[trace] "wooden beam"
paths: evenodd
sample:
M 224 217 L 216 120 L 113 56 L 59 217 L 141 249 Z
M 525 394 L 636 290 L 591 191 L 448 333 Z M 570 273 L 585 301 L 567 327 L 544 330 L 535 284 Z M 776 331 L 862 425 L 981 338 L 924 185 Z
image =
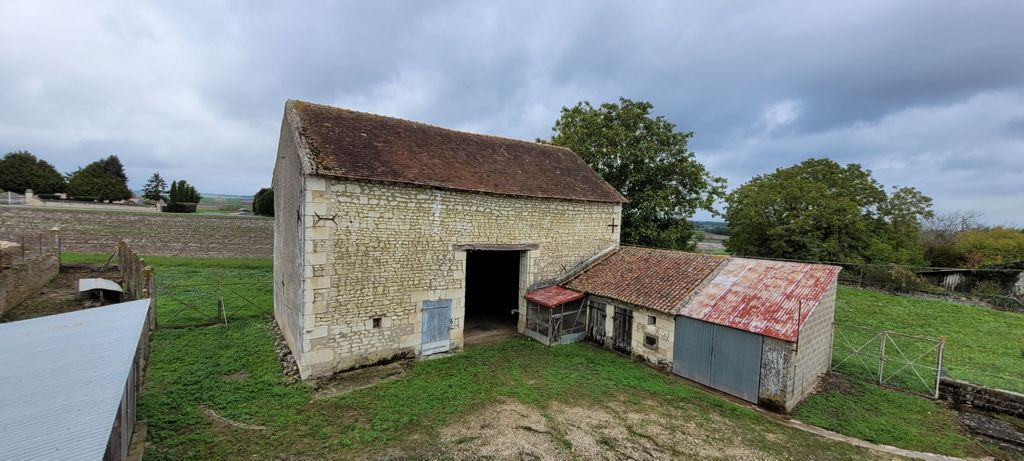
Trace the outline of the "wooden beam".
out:
M 539 244 L 457 244 L 452 246 L 453 251 L 522 251 L 535 250 L 539 248 Z

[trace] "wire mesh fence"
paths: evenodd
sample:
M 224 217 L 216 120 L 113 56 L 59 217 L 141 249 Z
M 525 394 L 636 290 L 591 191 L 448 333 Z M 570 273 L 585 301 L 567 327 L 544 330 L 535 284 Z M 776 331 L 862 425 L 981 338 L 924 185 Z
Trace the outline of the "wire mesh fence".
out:
M 945 346 L 945 340 L 901 334 L 867 327 L 836 323 L 834 328 L 832 371 L 857 379 L 874 382 L 881 385 L 894 387 L 913 393 L 935 398 L 939 397 L 939 383 L 942 373 L 942 363 Z
M 204 269 L 200 270 L 187 267 L 165 267 L 156 274 L 157 312 L 157 320 L 160 326 L 167 328 L 225 324 L 237 319 L 265 317 L 272 313 L 273 299 L 272 273 L 264 269 L 224 268 Z
M 56 235 L 46 232 L 36 233 L 16 233 L 0 234 L 0 271 L 6 270 L 37 258 L 59 250 L 59 241 Z

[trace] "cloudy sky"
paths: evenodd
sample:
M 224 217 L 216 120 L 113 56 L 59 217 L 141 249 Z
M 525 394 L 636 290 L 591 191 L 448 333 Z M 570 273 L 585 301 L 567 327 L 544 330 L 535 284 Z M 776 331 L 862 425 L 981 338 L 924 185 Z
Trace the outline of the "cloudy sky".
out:
M 108 154 L 117 154 L 127 166 L 132 186 L 138 188 L 153 171 L 192 182 L 203 192 L 247 194 L 269 184 L 285 99 L 303 99 L 473 131 L 529 139 L 548 136 L 561 107 L 581 101 L 615 101 L 619 96 L 652 101 L 656 112 L 695 134 L 691 146 L 700 160 L 734 187 L 757 175 L 816 156 L 863 164 L 885 185 L 913 185 L 934 198 L 937 211 L 978 210 L 988 223 L 1024 225 L 1024 6 L 1021 0 L 793 2 L 716 2 L 480 1 L 336 2 L 79 2 L 3 1 L 0 12 L 0 152 L 27 148 L 66 172 Z

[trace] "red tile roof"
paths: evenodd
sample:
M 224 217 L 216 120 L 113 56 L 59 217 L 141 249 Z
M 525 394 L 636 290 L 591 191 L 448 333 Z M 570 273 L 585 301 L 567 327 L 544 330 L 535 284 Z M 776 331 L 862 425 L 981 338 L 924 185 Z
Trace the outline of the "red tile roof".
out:
M 452 189 L 522 196 L 618 203 L 626 202 L 625 198 L 598 175 L 577 155 L 568 149 L 537 143 L 456 131 L 410 121 L 299 101 L 289 101 L 286 107 L 286 116 L 296 116 L 299 133 L 309 147 L 308 162 L 313 174 L 342 178 L 396 182 Z
M 571 289 L 609 298 L 665 312 L 670 313 L 693 292 L 726 261 L 727 257 L 677 251 L 632 247 L 624 247 L 597 262 L 580 274 L 563 285 Z
M 686 304 L 677 308 L 673 313 L 788 341 L 797 341 L 799 329 L 835 282 L 841 268 L 836 266 L 738 258 L 733 258 Z
M 527 292 L 524 296 L 527 300 L 545 307 L 552 308 L 562 304 L 577 300 L 585 296 L 585 294 L 580 292 L 567 289 L 557 286 L 551 286 Z

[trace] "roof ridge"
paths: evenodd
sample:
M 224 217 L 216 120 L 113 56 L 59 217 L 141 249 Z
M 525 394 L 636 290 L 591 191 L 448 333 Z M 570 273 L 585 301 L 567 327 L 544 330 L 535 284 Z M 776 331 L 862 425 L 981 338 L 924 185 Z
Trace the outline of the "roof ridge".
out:
M 445 131 L 466 135 L 494 138 L 499 140 L 503 140 L 529 144 L 545 146 L 567 151 L 578 157 L 580 156 L 567 147 L 540 142 L 487 133 L 482 133 L 455 129 L 433 124 L 390 115 L 385 115 L 368 112 L 325 104 L 296 99 L 291 100 L 296 103 L 309 105 L 327 108 L 331 110 L 342 111 L 377 118 L 393 120 Z

